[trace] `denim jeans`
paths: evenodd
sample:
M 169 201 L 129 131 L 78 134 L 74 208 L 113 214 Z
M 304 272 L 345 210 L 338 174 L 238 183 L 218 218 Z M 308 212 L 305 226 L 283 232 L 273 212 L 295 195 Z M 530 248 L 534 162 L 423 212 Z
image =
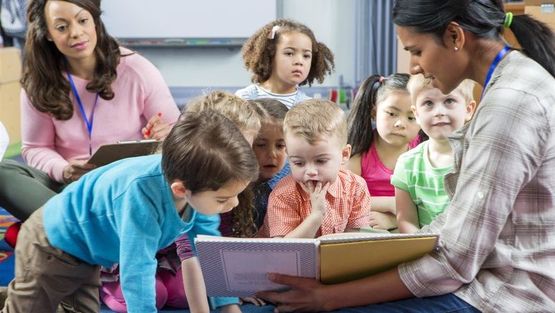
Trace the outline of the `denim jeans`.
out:
M 446 295 L 423 298 L 413 298 L 391 302 L 350 308 L 333 311 L 334 312 L 365 313 L 371 312 L 388 313 L 441 313 L 479 313 L 480 311 L 451 293 Z M 243 313 L 273 313 L 273 306 L 269 305 L 259 307 L 249 304 L 240 306 Z
M 332 312 L 369 313 L 375 312 L 386 313 L 457 313 L 471 313 L 480 312 L 479 310 L 453 294 L 448 294 L 439 296 L 420 298 L 412 298 L 384 303 L 343 309 Z

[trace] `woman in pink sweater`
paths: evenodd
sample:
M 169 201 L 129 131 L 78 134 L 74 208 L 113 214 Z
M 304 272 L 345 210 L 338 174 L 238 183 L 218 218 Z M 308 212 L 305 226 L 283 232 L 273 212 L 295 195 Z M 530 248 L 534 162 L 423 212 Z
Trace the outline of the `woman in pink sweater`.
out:
M 26 42 L 23 69 L 21 100 L 22 140 L 22 155 L 27 165 L 7 160 L 0 163 L 0 205 L 23 221 L 51 197 L 62 190 L 67 185 L 95 167 L 86 161 L 102 145 L 124 140 L 135 140 L 147 138 L 164 139 L 179 115 L 179 111 L 159 71 L 143 57 L 120 46 L 107 32 L 100 18 L 100 0 L 34 0 L 29 3 L 28 11 L 29 29 Z

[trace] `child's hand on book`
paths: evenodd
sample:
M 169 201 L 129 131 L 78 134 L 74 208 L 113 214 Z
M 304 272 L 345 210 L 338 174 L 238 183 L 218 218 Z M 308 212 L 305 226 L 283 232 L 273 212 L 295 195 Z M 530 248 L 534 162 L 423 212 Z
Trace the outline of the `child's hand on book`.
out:
M 256 306 L 262 306 L 266 305 L 266 302 L 258 297 L 253 296 L 251 297 L 244 297 L 240 298 L 241 302 L 241 304 L 248 303 L 254 304 Z
M 326 201 L 325 197 L 329 187 L 331 183 L 322 184 L 322 182 L 314 182 L 310 181 L 301 184 L 302 189 L 309 194 L 311 202 L 312 210 L 313 214 L 315 212 L 321 213 L 322 217 L 325 216 L 327 206 L 326 205 Z
M 397 223 L 396 216 L 390 213 L 386 213 L 374 211 L 370 211 L 369 225 L 375 229 L 379 229 L 388 230 L 397 228 Z

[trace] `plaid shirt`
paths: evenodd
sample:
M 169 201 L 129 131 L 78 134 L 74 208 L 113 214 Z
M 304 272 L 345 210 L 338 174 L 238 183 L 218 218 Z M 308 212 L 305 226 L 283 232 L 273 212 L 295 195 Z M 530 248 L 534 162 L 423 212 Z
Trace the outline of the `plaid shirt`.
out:
M 437 251 L 413 262 L 401 265 L 398 272 L 406 286 L 417 296 L 429 296 L 453 292 L 458 296 L 484 312 L 555 312 L 555 79 L 537 64 L 515 50 L 504 58 L 496 68 L 473 120 L 449 139 L 455 154 L 454 171 L 445 178 L 446 189 L 452 198 L 450 206 L 433 222 L 421 231 L 440 232 L 440 243 Z

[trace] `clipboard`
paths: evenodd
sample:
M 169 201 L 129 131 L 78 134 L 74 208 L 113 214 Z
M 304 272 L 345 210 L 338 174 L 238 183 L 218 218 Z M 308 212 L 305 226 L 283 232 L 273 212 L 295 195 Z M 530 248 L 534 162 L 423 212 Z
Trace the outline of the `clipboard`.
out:
M 94 153 L 88 161 L 88 163 L 98 166 L 102 166 L 121 159 L 132 157 L 147 155 L 154 153 L 161 142 L 156 140 L 140 140 L 138 141 L 124 141 L 113 144 L 108 144 L 100 146 L 98 150 Z

